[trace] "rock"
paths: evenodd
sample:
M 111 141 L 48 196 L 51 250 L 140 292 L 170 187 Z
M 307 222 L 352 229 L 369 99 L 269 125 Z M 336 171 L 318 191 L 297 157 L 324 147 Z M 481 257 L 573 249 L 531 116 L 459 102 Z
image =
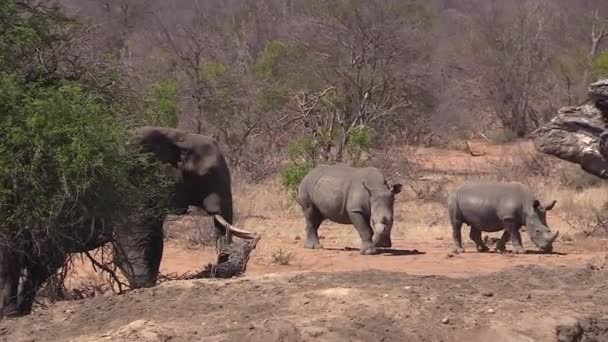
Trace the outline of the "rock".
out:
M 175 333 L 173 330 L 146 320 L 141 319 L 134 321 L 111 332 L 109 332 L 90 340 L 91 341 L 130 341 L 153 342 L 165 342 L 171 340 Z
M 592 83 L 589 87 L 589 95 L 592 99 L 597 100 L 607 99 L 608 97 L 608 78 L 604 78 L 606 79 L 601 79 L 596 82 Z
M 494 293 L 489 291 L 486 291 L 482 292 L 482 295 L 486 297 L 493 297 L 494 295 Z
M 590 103 L 577 107 L 565 107 L 559 110 L 556 117 L 546 124 L 531 133 L 536 149 L 542 152 L 573 163 L 579 164 L 586 172 L 602 178 L 608 178 L 608 133 L 607 129 L 608 115 L 608 77 L 590 85 L 589 91 Z
M 449 317 L 446 317 L 442 319 L 441 322 L 443 324 L 448 324 L 450 321 Z
M 495 310 L 491 308 L 486 311 L 490 314 L 496 313 L 495 312 Z

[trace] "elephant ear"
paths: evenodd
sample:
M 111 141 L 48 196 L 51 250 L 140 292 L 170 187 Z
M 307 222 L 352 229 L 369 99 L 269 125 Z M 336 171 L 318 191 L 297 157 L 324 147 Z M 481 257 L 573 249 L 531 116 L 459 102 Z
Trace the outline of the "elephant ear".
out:
M 162 162 L 171 164 L 172 166 L 177 168 L 180 158 L 180 148 L 176 145 L 186 140 L 186 134 L 179 130 L 170 128 L 145 126 L 140 128 L 136 132 L 132 143 L 140 146 L 142 152 L 148 153 L 152 153 Z

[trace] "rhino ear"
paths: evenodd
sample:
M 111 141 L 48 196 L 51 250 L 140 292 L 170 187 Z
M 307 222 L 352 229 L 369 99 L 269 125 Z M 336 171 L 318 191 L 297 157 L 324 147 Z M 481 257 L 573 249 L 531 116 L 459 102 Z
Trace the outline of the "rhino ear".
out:
M 533 208 L 535 209 L 539 209 L 537 208 L 541 207 L 541 204 L 539 200 L 535 199 L 533 203 Z
M 555 207 L 556 201 L 557 200 L 553 200 L 552 202 L 545 206 L 545 210 L 548 211 L 552 209 L 553 209 L 554 205 Z
M 399 194 L 402 190 L 403 185 L 398 183 L 397 184 L 393 184 L 390 189 L 393 194 Z

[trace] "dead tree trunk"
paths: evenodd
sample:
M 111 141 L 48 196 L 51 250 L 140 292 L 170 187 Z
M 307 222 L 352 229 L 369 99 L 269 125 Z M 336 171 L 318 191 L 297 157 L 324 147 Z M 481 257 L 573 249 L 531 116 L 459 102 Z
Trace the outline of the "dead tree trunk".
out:
M 599 177 L 608 179 L 608 78 L 591 84 L 589 88 L 589 102 L 578 107 L 563 107 L 550 122 L 534 131 L 531 135 L 538 150 L 542 152 L 579 165 L 587 172 Z
M 604 28 L 608 22 L 608 20 L 600 19 L 599 12 L 597 9 L 593 13 L 594 17 L 591 32 L 591 48 L 588 57 L 588 65 L 585 71 L 583 79 L 584 85 L 589 84 L 593 64 L 596 58 L 601 44 L 604 39 L 608 36 L 608 31 Z

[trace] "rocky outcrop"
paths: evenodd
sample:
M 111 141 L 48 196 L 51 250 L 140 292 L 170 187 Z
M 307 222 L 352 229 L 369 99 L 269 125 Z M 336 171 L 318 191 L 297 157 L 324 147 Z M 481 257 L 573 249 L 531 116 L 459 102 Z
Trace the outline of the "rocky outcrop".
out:
M 542 152 L 570 162 L 578 164 L 587 172 L 602 178 L 608 178 L 608 77 L 590 85 L 589 92 L 589 99 L 586 104 L 576 107 L 565 107 L 559 110 L 558 115 L 545 125 L 539 128 L 531 134 L 537 149 Z

